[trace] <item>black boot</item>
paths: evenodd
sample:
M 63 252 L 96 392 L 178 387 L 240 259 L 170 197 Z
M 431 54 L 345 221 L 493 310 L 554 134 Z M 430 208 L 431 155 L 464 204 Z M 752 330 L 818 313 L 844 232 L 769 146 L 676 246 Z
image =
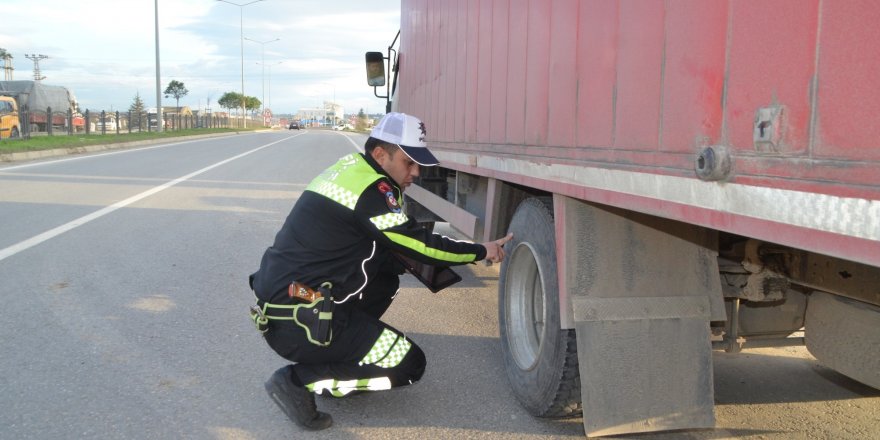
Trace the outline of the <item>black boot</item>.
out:
M 265 388 L 269 395 L 288 417 L 292 421 L 304 429 L 315 431 L 325 429 L 332 425 L 332 418 L 329 414 L 317 411 L 314 394 L 302 386 L 296 385 L 291 378 L 294 373 L 293 366 L 289 365 L 276 371 L 265 384 Z

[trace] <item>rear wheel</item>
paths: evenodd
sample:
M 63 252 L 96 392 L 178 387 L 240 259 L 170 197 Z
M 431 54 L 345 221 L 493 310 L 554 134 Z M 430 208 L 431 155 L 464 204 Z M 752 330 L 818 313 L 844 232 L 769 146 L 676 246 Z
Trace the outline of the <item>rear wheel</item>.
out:
M 531 198 L 522 201 L 512 219 L 509 231 L 515 235 L 505 247 L 508 257 L 501 270 L 499 289 L 499 324 L 505 368 L 515 396 L 532 415 L 539 417 L 562 417 L 575 416 L 581 413 L 580 386 L 575 331 L 561 329 L 555 246 L 555 230 L 549 200 Z

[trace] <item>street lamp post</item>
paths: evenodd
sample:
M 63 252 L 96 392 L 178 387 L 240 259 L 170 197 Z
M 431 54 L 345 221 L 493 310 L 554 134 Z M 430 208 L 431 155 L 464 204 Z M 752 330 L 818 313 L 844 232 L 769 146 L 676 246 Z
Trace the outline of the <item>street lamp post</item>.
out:
M 156 91 L 157 113 L 157 131 L 159 132 L 164 131 L 161 122 L 163 119 L 161 96 L 160 63 L 159 38 L 158 6 L 158 0 L 155 0 L 155 40 L 156 62 Z M 147 125 L 149 129 L 149 113 L 147 116 Z
M 264 108 L 268 106 L 271 110 L 271 85 L 272 67 L 283 63 L 283 61 L 278 61 L 276 62 L 267 64 L 269 71 L 268 78 L 266 82 L 268 85 L 266 88 L 266 96 L 265 94 L 267 100 L 265 104 L 264 103 Z M 256 63 L 260 64 L 267 65 L 265 63 Z
M 264 0 L 253 0 L 247 3 L 241 4 L 236 3 L 226 0 L 215 0 L 237 6 L 240 8 L 240 28 L 241 50 L 241 95 L 242 123 L 244 125 L 245 108 L 246 98 L 244 92 L 244 73 L 243 50 L 243 43 L 244 39 L 243 34 L 243 10 L 244 6 L 263 1 Z
M 265 103 L 265 61 L 264 52 L 265 44 L 280 41 L 280 38 L 276 38 L 272 40 L 263 41 L 259 41 L 249 38 L 245 37 L 244 39 L 257 43 L 261 45 L 261 55 L 262 75 L 262 113 L 265 113 L 266 106 Z

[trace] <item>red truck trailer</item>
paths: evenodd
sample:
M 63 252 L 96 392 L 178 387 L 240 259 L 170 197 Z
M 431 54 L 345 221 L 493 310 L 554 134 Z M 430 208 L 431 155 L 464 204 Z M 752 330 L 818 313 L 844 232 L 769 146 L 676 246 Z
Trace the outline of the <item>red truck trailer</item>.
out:
M 588 436 L 714 426 L 712 350 L 804 344 L 822 364 L 873 387 L 880 387 L 880 128 L 880 88 L 875 84 L 880 72 L 880 3 L 871 0 L 673 1 L 540 0 L 402 0 L 401 31 L 386 53 L 367 53 L 368 84 L 385 87 L 390 109 L 416 115 L 427 123 L 427 142 L 442 165 L 422 170 L 421 183 L 406 190 L 411 212 L 427 221 L 443 219 L 478 242 L 514 232 L 499 279 L 499 321 L 502 351 L 509 381 L 518 400 L 535 416 L 554 417 L 582 414 Z

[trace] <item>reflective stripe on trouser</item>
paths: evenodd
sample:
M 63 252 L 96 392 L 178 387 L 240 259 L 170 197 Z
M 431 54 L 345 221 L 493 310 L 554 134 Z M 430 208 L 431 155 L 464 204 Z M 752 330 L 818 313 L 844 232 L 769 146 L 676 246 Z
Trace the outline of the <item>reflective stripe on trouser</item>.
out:
M 392 369 L 399 366 L 409 352 L 413 345 L 405 336 L 394 331 L 389 328 L 385 328 L 368 353 L 358 362 L 358 366 L 373 365 L 385 369 Z M 389 377 L 375 377 L 371 378 L 347 380 L 326 379 L 305 385 L 309 390 L 319 394 L 326 390 L 333 396 L 340 397 L 354 391 L 376 391 L 389 389 L 393 386 Z
M 354 391 L 378 391 L 391 389 L 391 383 L 389 377 L 379 377 L 381 378 L 360 379 L 341 381 L 330 379 L 320 381 L 305 385 L 307 389 L 317 394 L 322 394 L 324 390 L 336 397 L 342 397 Z

